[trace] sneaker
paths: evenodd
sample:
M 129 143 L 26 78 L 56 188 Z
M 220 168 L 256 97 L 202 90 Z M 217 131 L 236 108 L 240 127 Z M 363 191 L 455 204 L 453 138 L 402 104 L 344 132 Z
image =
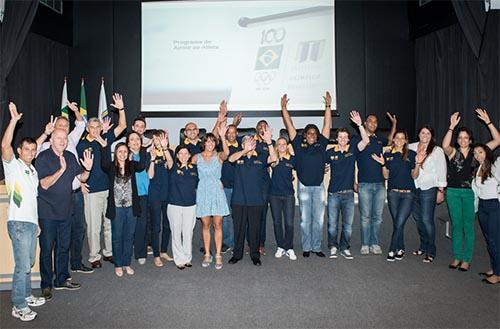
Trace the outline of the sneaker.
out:
M 37 313 L 33 311 L 28 307 L 27 307 L 20 309 L 19 309 L 14 306 L 12 309 L 12 313 L 11 313 L 14 318 L 17 318 L 21 320 L 22 321 L 31 321 L 35 319 L 37 315 Z
M 297 258 L 297 257 L 293 249 L 288 249 L 285 254 L 287 255 L 285 256 L 288 256 L 290 260 L 296 260 Z
M 146 258 L 140 258 L 139 257 L 138 262 L 140 265 L 144 265 L 146 262 Z
M 365 245 L 362 245 L 361 250 L 360 248 L 360 253 L 363 255 L 368 255 L 369 253 L 369 246 Z
M 285 250 L 283 249 L 284 248 L 278 247 L 276 252 L 274 256 L 276 257 L 274 258 L 280 258 L 285 254 Z
M 63 285 L 59 286 L 54 286 L 54 289 L 57 290 L 79 290 L 81 287 L 82 286 L 78 283 L 73 282 L 69 281 L 65 281 Z
M 333 248 L 332 246 L 330 250 L 330 254 L 329 258 L 336 258 L 338 257 L 337 250 L 337 249 L 334 245 Z
M 370 245 L 369 251 L 373 254 L 378 255 L 382 254 L 382 250 L 380 246 L 378 245 L 372 245 L 371 247 Z
M 395 259 L 399 261 L 403 259 L 405 253 L 404 250 L 399 250 L 396 252 Z
M 395 253 L 391 251 L 392 252 L 389 252 L 387 257 L 387 261 L 392 262 L 395 260 Z
M 354 258 L 350 252 L 349 248 L 344 250 L 340 252 L 342 253 L 340 253 L 344 258 L 348 260 L 352 260 Z
M 266 251 L 265 247 L 261 246 L 260 248 L 259 246 L 259 250 L 258 248 L 260 255 L 266 256 L 264 255 L 266 255 Z
M 44 297 L 36 297 L 32 295 L 29 295 L 31 296 L 25 298 L 28 304 L 28 306 L 35 307 L 37 307 L 45 304 L 46 301 Z
M 153 254 L 153 250 L 152 246 L 147 246 L 147 254 L 153 255 L 151 254 Z
M 93 269 L 86 266 L 82 264 L 78 267 L 71 267 L 71 271 L 74 272 L 88 274 L 93 273 L 94 271 Z
M 52 298 L 51 288 L 43 288 L 42 290 L 42 294 L 41 296 L 47 301 L 51 300 Z
M 226 254 L 226 253 L 231 251 L 232 249 L 232 248 L 224 244 L 223 245 L 221 249 L 221 253 Z

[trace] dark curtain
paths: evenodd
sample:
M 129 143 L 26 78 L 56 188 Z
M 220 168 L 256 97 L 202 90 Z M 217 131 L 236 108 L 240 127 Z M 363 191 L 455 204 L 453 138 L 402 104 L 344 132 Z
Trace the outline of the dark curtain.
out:
M 474 109 L 480 107 L 487 110 L 493 123 L 498 127 L 500 118 L 500 61 L 499 57 L 500 35 L 500 16 L 498 11 L 493 11 L 488 14 L 480 57 L 476 58 L 459 25 L 454 25 L 420 38 L 416 40 L 415 49 L 417 109 L 416 114 L 416 129 L 423 124 L 427 123 L 435 128 L 437 140 L 440 143 L 449 126 L 449 116 L 456 111 L 460 112 L 462 117 L 460 125 L 470 127 L 473 131 L 477 141 L 486 142 L 491 138 L 487 128 L 475 116 Z
M 30 28 L 38 6 L 38 1 L 19 1 L 7 0 L 5 4 L 5 13 L 3 22 L 0 26 L 0 124 L 3 129 L 6 117 L 7 100 L 7 78 L 16 60 Z
M 476 58 L 479 58 L 483 39 L 483 34 L 487 15 L 485 9 L 483 1 L 475 1 L 453 0 L 452 2 L 454 9 L 456 15 L 463 32 Z

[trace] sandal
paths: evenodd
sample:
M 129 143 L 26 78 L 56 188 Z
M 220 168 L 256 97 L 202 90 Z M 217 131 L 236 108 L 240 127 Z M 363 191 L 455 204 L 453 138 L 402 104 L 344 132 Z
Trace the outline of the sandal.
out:
M 485 272 L 482 272 L 478 273 L 478 275 L 488 277 L 490 277 L 494 274 L 492 273 Z
M 465 272 L 469 271 L 469 270 L 471 267 L 470 263 L 463 262 L 459 268 L 457 269 L 460 271 Z
M 455 260 L 451 263 L 450 263 L 448 267 L 451 269 L 457 269 L 462 265 L 461 261 Z
M 135 272 L 130 266 L 126 266 L 125 269 L 127 274 L 130 275 L 134 275 L 135 273 Z
M 494 285 L 500 283 L 500 281 L 494 282 L 489 281 L 488 278 L 484 278 L 483 280 L 482 278 L 482 282 L 486 283 L 487 284 Z
M 202 267 L 206 267 L 210 266 L 211 262 L 212 264 L 213 258 L 211 255 L 205 255 L 203 260 L 202 263 Z
M 419 250 L 414 251 L 412 254 L 416 256 L 420 256 L 424 254 L 424 253 L 423 251 L 419 249 Z
M 116 266 L 115 271 L 116 276 L 121 277 L 123 276 L 123 269 L 121 267 L 117 267 Z
M 164 253 L 160 253 L 160 258 L 163 258 L 165 261 L 170 262 L 174 260 L 172 257 L 170 257 L 166 252 Z
M 160 257 L 154 257 L 154 262 L 155 266 L 159 267 L 163 267 L 164 266 L 163 262 L 162 262 Z
M 434 259 L 434 257 L 430 256 L 426 256 L 423 260 L 424 263 L 432 263 Z
M 215 257 L 216 260 L 215 265 L 215 269 L 218 270 L 222 269 L 223 265 L 222 259 L 222 255 L 221 257 L 220 255 Z

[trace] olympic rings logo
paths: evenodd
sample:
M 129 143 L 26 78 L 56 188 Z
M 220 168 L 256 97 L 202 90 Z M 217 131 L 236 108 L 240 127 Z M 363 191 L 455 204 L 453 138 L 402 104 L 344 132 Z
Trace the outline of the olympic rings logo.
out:
M 258 72 L 255 74 L 254 81 L 259 84 L 268 85 L 275 79 L 277 72 L 275 71 L 271 71 L 273 72 Z

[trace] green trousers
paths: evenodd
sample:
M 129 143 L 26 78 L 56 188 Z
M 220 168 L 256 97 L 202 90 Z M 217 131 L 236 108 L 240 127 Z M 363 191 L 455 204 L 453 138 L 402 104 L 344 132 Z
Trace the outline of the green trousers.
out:
M 471 263 L 475 238 L 475 232 L 474 227 L 475 223 L 474 196 L 472 189 L 464 188 L 448 188 L 446 196 L 447 204 L 452 224 L 452 241 L 453 255 L 454 259 L 469 263 Z

